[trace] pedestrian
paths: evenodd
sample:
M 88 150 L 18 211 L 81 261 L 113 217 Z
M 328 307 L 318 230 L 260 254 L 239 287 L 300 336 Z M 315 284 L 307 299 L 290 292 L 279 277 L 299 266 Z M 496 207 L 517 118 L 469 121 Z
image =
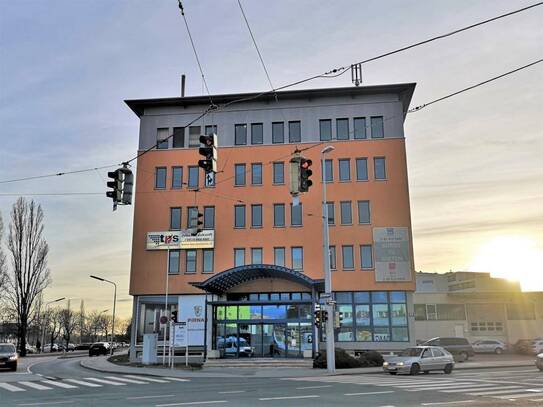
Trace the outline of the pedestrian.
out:
M 41 353 L 41 343 L 39 339 L 38 339 L 36 343 L 37 352 L 40 353 Z

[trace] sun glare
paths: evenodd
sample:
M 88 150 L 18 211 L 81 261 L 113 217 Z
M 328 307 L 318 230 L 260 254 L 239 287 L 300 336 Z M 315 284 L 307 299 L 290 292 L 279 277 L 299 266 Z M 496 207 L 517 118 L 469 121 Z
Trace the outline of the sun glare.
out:
M 526 237 L 516 236 L 502 236 L 494 239 L 483 245 L 471 263 L 469 270 L 477 272 L 490 272 L 491 276 L 520 282 L 523 291 L 543 291 L 543 250 L 538 248 L 535 241 Z

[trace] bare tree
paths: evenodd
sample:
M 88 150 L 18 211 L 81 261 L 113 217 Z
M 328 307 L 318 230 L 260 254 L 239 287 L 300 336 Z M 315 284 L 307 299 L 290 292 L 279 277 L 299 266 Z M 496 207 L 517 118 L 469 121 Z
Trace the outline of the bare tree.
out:
M 47 310 L 47 311 L 44 317 L 46 329 L 48 330 L 48 334 L 47 338 L 50 345 L 50 351 L 53 351 L 54 344 L 61 332 L 62 327 L 61 320 L 61 314 L 62 310 L 58 308 L 51 308 Z M 44 343 L 42 346 L 46 345 Z
M 0 212 L 0 294 L 5 290 L 7 281 L 7 268 L 5 255 L 3 251 L 3 243 L 2 245 L 3 237 L 3 220 Z M 0 303 L 0 308 L 6 305 L 1 303 Z M 5 298 L 1 294 L 0 299 Z
M 43 234 L 43 209 L 33 201 L 28 202 L 20 196 L 12 207 L 7 244 L 11 259 L 11 267 L 8 273 L 8 291 L 7 296 L 17 317 L 18 339 L 21 355 L 26 356 L 26 344 L 28 324 L 32 319 L 34 310 L 33 305 L 38 295 L 50 284 L 50 273 L 47 267 L 48 246 Z
M 71 338 L 76 328 L 79 324 L 79 314 L 70 309 L 70 303 L 68 300 L 68 307 L 60 311 L 60 323 L 62 327 L 63 333 L 63 338 L 66 343 L 66 350 L 68 350 L 68 346 Z

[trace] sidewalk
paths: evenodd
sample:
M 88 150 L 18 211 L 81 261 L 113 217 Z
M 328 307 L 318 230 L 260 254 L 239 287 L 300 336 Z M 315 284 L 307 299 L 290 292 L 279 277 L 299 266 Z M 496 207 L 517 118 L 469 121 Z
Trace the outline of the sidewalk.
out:
M 80 363 L 82 367 L 97 371 L 118 374 L 136 374 L 154 376 L 165 376 L 182 378 L 209 377 L 226 377 L 230 378 L 235 377 L 283 378 L 290 377 L 321 376 L 327 375 L 326 369 L 316 369 L 305 367 L 251 367 L 242 368 L 238 366 L 234 367 L 210 367 L 197 370 L 171 369 L 160 366 L 140 367 L 117 365 L 107 361 L 107 357 L 84 358 Z M 455 370 L 495 368 L 529 367 L 534 365 L 533 357 L 519 356 L 515 358 L 506 358 L 506 360 L 496 360 L 496 358 L 489 358 L 479 354 L 475 360 L 456 364 Z M 369 368 L 339 369 L 336 375 L 356 375 L 383 372 L 381 367 Z

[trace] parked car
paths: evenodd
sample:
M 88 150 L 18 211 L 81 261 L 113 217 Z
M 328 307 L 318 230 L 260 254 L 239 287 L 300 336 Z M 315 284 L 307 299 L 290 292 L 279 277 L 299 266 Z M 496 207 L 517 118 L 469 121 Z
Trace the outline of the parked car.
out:
M 471 357 L 475 355 L 473 348 L 467 339 L 462 337 L 438 337 L 429 340 L 423 343 L 423 345 L 430 346 L 438 346 L 442 347 L 455 356 L 455 359 L 461 362 L 468 360 L 470 356 Z
M 235 355 L 251 357 L 253 356 L 253 349 L 247 341 L 247 340 L 241 337 L 239 339 L 239 348 L 238 345 L 238 338 L 235 336 L 231 336 L 226 338 L 220 338 L 218 341 L 218 345 L 219 349 L 224 349 L 225 356 L 237 356 Z
M 25 347 L 26 349 L 26 353 L 28 354 L 32 354 L 37 353 L 37 349 L 35 347 L 28 344 L 27 343 Z M 20 348 L 17 350 L 19 354 L 20 352 Z
M 383 364 L 383 370 L 393 375 L 400 373 L 407 373 L 411 375 L 416 375 L 423 371 L 426 374 L 434 370 L 440 370 L 447 374 L 451 373 L 455 364 L 453 355 L 443 348 L 435 346 L 418 346 L 404 349 L 399 355 L 387 359 Z
M 541 353 L 536 356 L 535 364 L 537 368 L 541 371 L 543 371 L 543 353 Z
M 43 346 L 42 351 L 44 353 L 56 352 L 60 351 L 60 348 L 58 344 L 52 344 L 54 345 L 48 344 L 47 344 Z
M 533 340 L 527 339 L 520 339 L 513 345 L 513 349 L 516 353 L 525 354 L 530 354 L 534 351 L 532 351 L 532 346 Z
M 508 347 L 506 343 L 500 340 L 494 339 L 487 339 L 483 340 L 478 340 L 472 343 L 472 347 L 476 353 L 491 353 L 500 354 L 507 350 Z
M 75 345 L 72 343 L 68 343 L 67 348 L 66 346 L 66 351 L 75 351 Z
M 536 354 L 542 353 L 543 351 L 543 340 L 539 340 L 541 339 L 537 340 L 534 340 L 532 344 L 532 352 Z
M 17 365 L 18 357 L 15 346 L 9 343 L 0 343 L 0 368 L 8 368 L 13 371 L 17 371 Z
M 110 352 L 110 344 L 106 342 L 96 342 L 98 343 L 93 343 L 89 348 L 89 357 L 96 356 L 104 355 L 108 355 Z
M 74 350 L 88 350 L 92 344 L 90 343 L 84 343 L 76 345 Z

